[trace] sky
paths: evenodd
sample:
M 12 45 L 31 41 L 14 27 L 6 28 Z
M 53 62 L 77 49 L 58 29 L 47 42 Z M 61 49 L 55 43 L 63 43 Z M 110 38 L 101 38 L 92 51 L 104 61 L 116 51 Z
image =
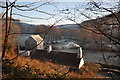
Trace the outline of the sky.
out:
M 89 13 L 92 13 L 90 12 L 85 10 L 86 7 L 88 7 L 87 2 L 85 2 L 90 0 L 51 0 L 52 4 L 46 5 L 44 5 L 38 8 L 39 11 L 43 11 L 48 13 L 51 14 L 52 14 L 52 16 L 47 14 L 34 11 L 21 11 L 14 8 L 13 10 L 14 16 L 13 14 L 13 18 L 18 19 L 19 19 L 23 22 L 25 23 L 38 25 L 41 24 L 51 25 L 55 23 L 56 21 L 60 21 L 55 25 L 68 24 L 73 24 L 76 23 L 65 18 L 73 18 L 71 19 L 75 18 L 75 20 L 79 23 L 84 22 L 82 21 L 89 20 L 86 17 L 81 15 L 81 13 L 87 14 L 88 16 L 92 16 L 92 18 L 96 18 L 96 16 L 95 16 Z M 36 1 L 40 1 L 38 0 L 17 0 L 16 6 L 17 5 L 23 5 L 31 3 Z M 27 16 L 31 17 L 42 18 L 44 19 L 33 19 L 20 16 L 21 15 Z M 38 3 L 33 6 L 35 7 L 39 5 L 41 5 L 41 3 L 45 3 L 46 0 L 43 0 Z M 72 14 L 73 15 L 69 14 L 64 14 L 59 11 L 61 10 L 66 13 L 69 11 L 66 11 L 68 8 L 69 10 Z M 98 0 L 100 1 L 104 1 L 103 2 L 107 0 Z M 13 1 L 15 0 L 8 0 L 12 2 Z M 109 5 L 105 5 L 106 8 Z M 78 11 L 74 9 L 79 9 L 79 11 Z M 6 10 L 0 10 L 3 12 Z M 112 6 L 114 5 L 113 3 L 109 6 L 113 5 Z M 21 14 L 19 15 L 14 15 L 16 14 Z M 109 1 L 114 1 L 112 0 L 108 0 Z M 24 9 L 23 8 L 20 8 L 20 9 Z M 114 0 L 117 1 L 119 0 Z M 25 9 L 26 9 L 28 8 L 24 8 Z M 100 14 L 99 16 L 101 16 Z
M 63 2 L 81 2 L 90 1 L 88 0 L 48 0 L 50 1 Z M 28 2 L 41 1 L 48 1 L 46 0 L 16 0 L 19 2 Z M 118 0 L 93 0 L 96 1 L 106 1 L 104 2 L 109 1 L 107 2 L 116 1 L 120 1 Z M 15 1 L 13 0 L 8 0 L 11 1 Z

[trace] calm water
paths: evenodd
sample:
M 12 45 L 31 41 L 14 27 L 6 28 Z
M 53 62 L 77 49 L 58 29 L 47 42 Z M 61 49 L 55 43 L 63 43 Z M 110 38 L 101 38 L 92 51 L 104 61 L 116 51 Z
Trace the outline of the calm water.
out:
M 120 58 L 118 57 L 113 57 L 115 58 L 109 56 L 115 56 L 115 54 L 110 52 L 105 52 L 105 51 L 102 53 L 101 51 L 85 50 L 83 50 L 83 57 L 85 61 L 93 63 L 91 62 L 100 62 L 105 63 L 105 62 L 103 58 L 103 54 L 105 55 L 105 59 L 107 60 L 107 63 L 112 64 L 116 64 L 116 65 L 120 64 Z M 77 53 L 79 51 L 76 49 L 64 49 L 62 50 L 57 50 L 63 52 Z
M 86 50 L 83 50 L 83 56 L 85 61 L 90 62 L 103 62 L 104 63 L 105 62 L 103 58 L 103 55 L 101 51 Z M 57 51 L 65 52 L 76 53 L 79 51 L 76 49 L 62 49 L 61 47 L 70 42 L 74 42 L 75 44 L 75 41 L 71 40 L 64 40 L 66 39 L 58 41 L 60 43 L 56 44 L 52 44 L 52 46 L 56 48 Z M 109 52 L 104 52 L 105 57 L 108 63 L 113 64 L 120 64 L 120 60 L 118 57 L 112 58 L 114 57 L 110 57 L 108 56 L 113 56 L 116 54 Z M 25 40 L 31 35 L 29 34 L 20 34 L 22 35 L 18 36 L 18 40 L 19 40 L 18 44 L 22 46 L 25 46 Z

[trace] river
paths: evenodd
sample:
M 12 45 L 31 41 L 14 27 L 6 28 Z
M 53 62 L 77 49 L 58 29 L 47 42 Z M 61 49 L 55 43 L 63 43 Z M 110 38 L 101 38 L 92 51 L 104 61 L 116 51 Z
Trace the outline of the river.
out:
M 110 56 L 115 56 L 115 53 L 104 51 L 105 52 L 90 50 L 84 50 L 83 48 L 83 56 L 84 60 L 91 63 L 96 62 L 100 62 L 104 63 L 105 62 L 103 58 L 103 54 L 104 54 L 107 61 L 107 63 L 111 64 L 115 64 L 116 65 L 120 64 L 119 59 L 119 57 L 112 57 Z M 76 41 L 68 39 L 62 39 L 64 40 L 59 40 L 58 43 L 54 44 L 51 45 L 55 48 L 55 50 L 63 52 L 77 53 L 79 51 L 76 49 L 66 49 L 60 48 L 66 44 L 70 43 L 68 42 L 72 42 L 76 43 Z M 18 43 L 19 45 L 24 46 L 25 46 L 25 40 L 31 35 L 29 34 L 20 34 L 22 35 L 18 36 L 18 41 L 19 39 Z

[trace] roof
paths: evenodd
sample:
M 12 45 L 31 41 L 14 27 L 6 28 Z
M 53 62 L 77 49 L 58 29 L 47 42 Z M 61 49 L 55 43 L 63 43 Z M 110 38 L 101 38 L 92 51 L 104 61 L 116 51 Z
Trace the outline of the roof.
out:
M 38 42 L 44 39 L 39 35 L 31 35 L 30 37 L 34 39 L 34 40 Z

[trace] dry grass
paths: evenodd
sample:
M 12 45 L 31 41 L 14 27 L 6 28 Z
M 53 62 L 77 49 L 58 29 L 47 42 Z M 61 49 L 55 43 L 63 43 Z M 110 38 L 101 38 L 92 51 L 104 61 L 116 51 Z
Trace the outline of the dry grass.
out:
M 23 71 L 25 69 L 30 68 L 29 72 L 31 73 L 26 75 L 28 75 L 28 77 L 31 77 L 32 74 L 32 77 L 49 78 L 47 77 L 53 78 L 57 78 L 61 76 L 69 70 L 70 66 L 61 65 L 59 64 L 55 64 L 51 62 L 47 61 L 46 62 L 40 61 L 34 59 L 28 58 L 30 57 L 19 56 L 19 57 L 9 63 L 13 63 L 12 65 L 8 65 L 13 68 L 17 68 L 19 69 L 18 72 L 21 71 Z M 68 75 L 63 76 L 63 78 L 84 78 L 88 77 L 86 78 L 96 77 L 96 72 L 97 74 L 99 65 L 87 63 L 85 63 L 85 65 L 79 70 L 75 68 L 73 69 L 75 70 L 70 70 L 72 71 L 67 74 Z M 12 59 L 10 58 L 16 56 L 12 54 L 7 54 L 7 56 L 3 59 Z M 4 78 L 8 77 L 7 78 L 9 77 L 10 78 L 14 76 L 15 77 L 14 75 L 4 74 L 3 76 Z M 26 74 L 22 74 L 22 75 L 18 73 L 19 76 L 17 77 L 25 77 Z M 13 70 L 12 74 L 16 73 Z
M 15 57 L 16 55 L 15 50 L 14 52 L 15 48 L 15 42 L 14 37 L 16 37 L 12 35 L 10 36 L 9 36 L 7 44 L 6 54 L 5 55 L 3 65 L 2 63 L 3 69 L 3 76 L 1 77 L 6 78 L 27 78 L 32 77 L 32 78 L 36 77 L 43 78 L 60 78 L 58 77 L 62 76 L 62 78 L 73 78 L 90 77 L 95 77 L 98 70 L 98 65 L 86 63 L 80 70 L 76 69 L 63 76 L 62 75 L 69 71 L 70 66 L 61 65 L 59 64 L 55 64 L 51 62 L 47 61 L 46 62 L 40 61 L 33 59 L 32 59 L 28 57 L 20 56 L 17 58 L 9 62 L 8 60 L 9 60 Z M 4 45 L 5 28 L 4 22 L 3 21 L 2 30 L 2 45 Z M 20 31 L 19 30 L 17 27 L 17 25 L 14 25 L 14 28 L 15 30 L 12 30 L 12 32 L 16 30 Z

